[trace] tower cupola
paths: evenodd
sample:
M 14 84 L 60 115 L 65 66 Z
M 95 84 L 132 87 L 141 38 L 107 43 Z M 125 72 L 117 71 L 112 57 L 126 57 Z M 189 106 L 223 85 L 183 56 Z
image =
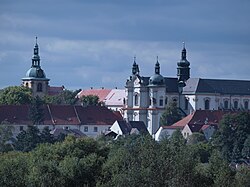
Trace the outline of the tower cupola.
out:
M 155 73 L 154 75 L 150 77 L 149 82 L 149 86 L 161 86 L 165 84 L 165 82 L 164 78 L 160 73 L 160 64 L 158 60 L 158 55 L 157 57 L 157 61 L 155 65 Z
M 183 41 L 183 48 L 181 54 L 181 60 L 176 64 L 178 65 L 177 70 L 178 81 L 183 88 L 185 86 L 185 82 L 190 78 L 190 63 L 187 59 L 187 52 L 185 47 L 185 43 Z

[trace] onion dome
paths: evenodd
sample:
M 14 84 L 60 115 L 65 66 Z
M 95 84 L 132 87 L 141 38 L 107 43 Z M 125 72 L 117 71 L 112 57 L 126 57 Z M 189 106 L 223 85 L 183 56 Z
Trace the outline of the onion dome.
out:
M 161 86 L 165 84 L 165 80 L 164 78 L 160 73 L 160 65 L 158 61 L 158 57 L 157 56 L 157 61 L 155 65 L 155 73 L 154 75 L 150 77 L 149 82 L 149 86 Z

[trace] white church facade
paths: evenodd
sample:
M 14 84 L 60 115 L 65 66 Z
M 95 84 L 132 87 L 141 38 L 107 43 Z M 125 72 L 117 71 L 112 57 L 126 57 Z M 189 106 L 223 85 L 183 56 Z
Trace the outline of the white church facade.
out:
M 238 80 L 205 79 L 201 78 L 190 78 L 190 64 L 187 58 L 185 46 L 184 45 L 181 55 L 181 59 L 177 64 L 177 77 L 163 77 L 160 72 L 160 65 L 157 58 L 155 66 L 155 73 L 150 77 L 145 77 L 140 75 L 139 66 L 134 59 L 132 70 L 132 74 L 127 81 L 125 87 L 125 91 L 126 95 L 124 109 L 124 118 L 128 121 L 143 121 L 147 127 L 150 134 L 154 135 L 159 127 L 160 118 L 166 107 L 171 102 L 176 102 L 180 109 L 187 115 L 196 110 L 249 110 L 250 106 L 249 104 L 250 100 L 250 81 Z

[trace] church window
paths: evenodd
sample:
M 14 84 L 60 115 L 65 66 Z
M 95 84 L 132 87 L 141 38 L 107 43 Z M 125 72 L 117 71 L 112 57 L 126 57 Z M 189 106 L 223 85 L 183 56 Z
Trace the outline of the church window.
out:
M 238 109 L 238 101 L 236 99 L 234 102 L 234 109 Z
M 208 99 L 207 98 L 204 102 L 205 106 L 205 110 L 209 110 L 210 108 L 210 100 Z
M 137 93 L 134 97 L 135 101 L 134 100 L 134 105 L 137 106 L 139 105 L 139 97 Z
M 42 92 L 43 91 L 42 88 L 42 83 L 38 83 L 37 88 L 37 92 Z
M 247 110 L 249 109 L 249 103 L 250 102 L 246 101 L 244 103 L 244 109 Z
M 159 104 L 161 106 L 163 106 L 163 99 L 160 99 Z
M 229 104 L 228 100 L 225 100 L 224 103 L 224 108 L 227 109 L 229 108 Z

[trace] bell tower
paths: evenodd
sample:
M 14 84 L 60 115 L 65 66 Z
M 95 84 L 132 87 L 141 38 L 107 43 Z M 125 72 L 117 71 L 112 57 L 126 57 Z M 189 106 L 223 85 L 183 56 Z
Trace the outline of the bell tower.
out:
M 185 43 L 183 41 L 183 47 L 181 55 L 181 60 L 176 64 L 178 65 L 177 70 L 178 81 L 179 87 L 185 87 L 186 85 L 186 83 L 185 83 L 190 77 L 190 62 L 187 60 L 186 55 L 187 57 L 186 53 L 187 54 L 185 47 Z
M 49 80 L 51 79 L 46 78 L 46 77 L 45 73 L 41 67 L 40 63 L 39 48 L 37 42 L 37 36 L 36 39 L 36 43 L 34 47 L 34 52 L 33 54 L 31 68 L 27 71 L 26 76 L 27 77 L 22 78 L 22 85 L 24 86 L 32 89 L 32 92 L 33 96 L 37 96 L 42 97 L 48 94 Z

